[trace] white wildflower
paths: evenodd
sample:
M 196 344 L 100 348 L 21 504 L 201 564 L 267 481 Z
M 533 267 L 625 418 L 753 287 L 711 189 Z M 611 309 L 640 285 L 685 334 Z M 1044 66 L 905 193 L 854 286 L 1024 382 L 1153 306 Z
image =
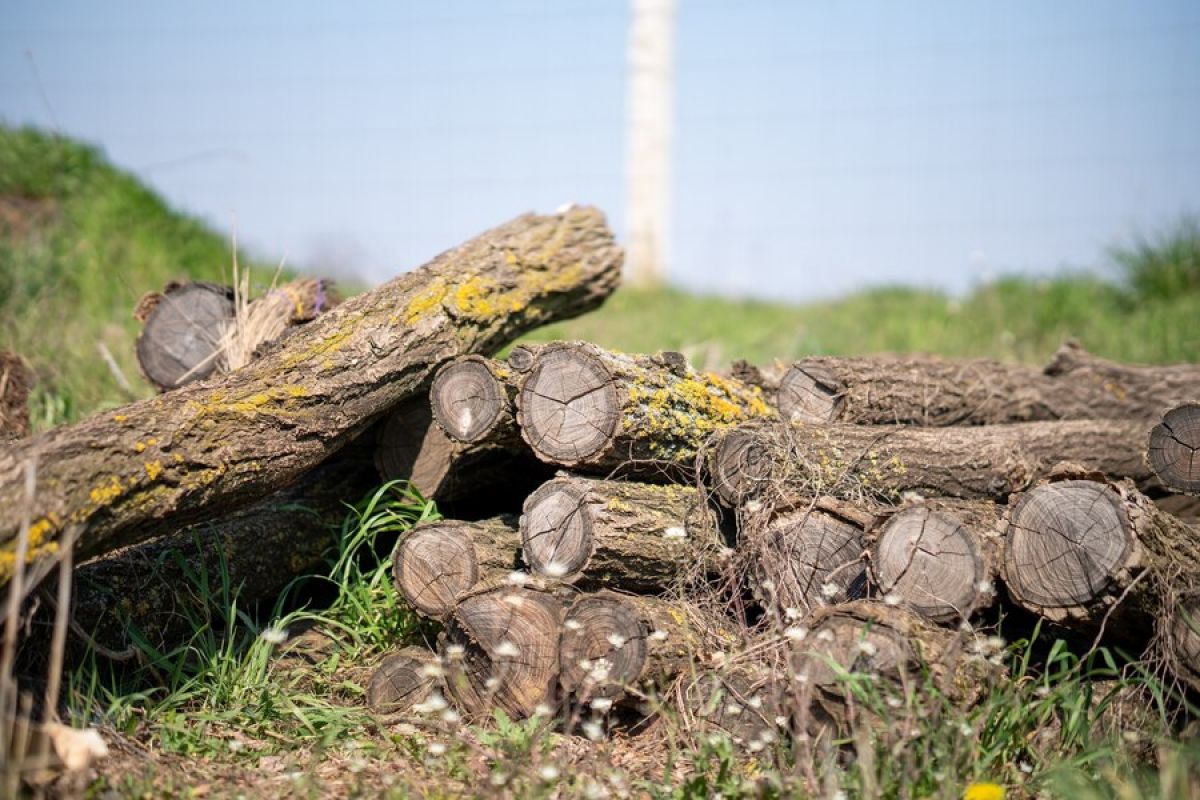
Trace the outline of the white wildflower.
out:
M 739 704 L 732 702 L 727 704 L 725 710 L 726 714 L 733 716 L 740 715 L 744 708 Z
M 413 711 L 419 714 L 427 714 L 439 712 L 445 710 L 448 706 L 447 702 L 440 692 L 433 692 L 426 700 L 413 706 Z
M 590 701 L 590 709 L 599 713 L 604 713 L 610 710 L 613 704 L 612 698 L 602 697 L 596 697 Z
M 987 646 L 994 651 L 1003 651 L 1006 646 L 1006 642 L 1004 638 L 999 636 L 991 636 L 986 639 Z
M 970 736 L 975 732 L 969 723 L 964 722 L 959 725 L 959 730 L 961 734 L 965 737 Z
M 494 649 L 494 655 L 498 657 L 513 658 L 519 656 L 520 652 L 519 648 L 512 641 L 505 639 L 500 642 Z
M 553 709 L 548 705 L 544 703 L 539 703 L 533 710 L 533 716 L 538 717 L 547 717 L 553 715 Z
M 718 552 L 718 556 L 720 559 L 727 560 L 733 557 L 735 551 L 731 548 L 722 546 Z
M 620 649 L 624 647 L 627 642 L 626 637 L 616 633 L 611 633 L 605 638 L 614 649 Z
M 568 571 L 567 565 L 557 561 L 551 561 L 543 566 L 541 571 L 546 577 L 555 578 L 560 578 L 565 576 Z
M 673 539 L 678 540 L 687 538 L 687 531 L 682 527 L 675 526 L 667 528 L 663 531 L 663 537 L 667 539 Z
M 244 743 L 240 740 L 234 740 L 230 741 L 228 745 L 230 751 L 234 753 L 240 752 L 244 747 Z
M 447 708 L 443 713 L 441 717 L 443 722 L 451 725 L 456 724 L 460 721 L 460 717 L 457 711 L 451 708 Z
M 422 666 L 419 673 L 424 677 L 436 679 L 443 677 L 445 672 L 440 664 L 431 662 Z
M 450 644 L 445 649 L 446 656 L 453 659 L 461 658 L 465 653 L 465 647 L 460 644 Z
M 833 640 L 834 636 L 832 632 L 828 629 L 823 629 L 818 633 L 816 637 L 819 641 L 828 642 Z
M 748 706 L 754 709 L 760 709 L 764 703 L 759 695 L 755 695 L 750 698 L 747 702 Z
M 663 630 L 655 630 L 649 634 L 650 640 L 658 642 L 666 641 L 669 635 L 667 631 Z
M 857 642 L 857 649 L 863 654 L 869 657 L 873 657 L 877 654 L 878 650 L 877 646 L 869 640 L 864 639 Z
M 494 691 L 498 689 L 500 685 L 500 681 L 498 677 L 494 676 L 490 676 L 485 680 L 484 687 L 489 691 Z
M 744 503 L 744 509 L 751 513 L 757 513 L 763 510 L 763 503 L 759 500 L 753 499 Z
M 531 577 L 523 571 L 516 570 L 509 573 L 506 580 L 511 585 L 520 587 L 525 586 Z
M 603 727 L 599 721 L 595 720 L 589 720 L 581 726 L 584 733 L 587 738 L 593 741 L 598 741 L 602 739 L 604 734 Z
M 889 592 L 883 599 L 884 603 L 889 606 L 898 606 L 902 601 L 902 597 L 898 594 L 894 592 Z
M 490 785 L 497 787 L 502 787 L 508 782 L 509 776 L 505 773 L 501 771 L 496 771 L 490 777 Z
M 803 641 L 807 636 L 809 632 L 807 628 L 799 626 L 790 626 L 784 631 L 785 637 L 793 641 Z
M 567 619 L 564 623 L 565 629 L 572 631 L 577 631 L 582 629 L 582 624 L 578 620 L 574 619 Z
M 514 592 L 505 595 L 504 602 L 512 606 L 519 607 L 523 605 L 525 601 L 524 597 Z
M 538 773 L 542 780 L 549 782 L 555 781 L 559 777 L 560 773 L 559 769 L 553 765 L 545 765 L 540 768 Z
M 977 591 L 983 595 L 992 595 L 996 593 L 996 589 L 994 584 L 991 580 L 983 579 L 977 585 Z
M 787 727 L 789 723 L 788 718 L 782 715 L 777 715 L 774 719 L 775 724 L 780 727 L 783 728 Z
M 834 599 L 840 592 L 840 588 L 835 584 L 831 582 L 827 582 L 821 586 L 821 594 L 827 599 Z
M 288 629 L 275 626 L 271 626 L 261 632 L 260 636 L 265 641 L 273 645 L 279 645 L 287 641 L 288 637 Z
M 801 618 L 803 614 L 797 607 L 787 607 L 784 612 L 785 619 L 790 622 L 793 622 Z
M 1033 766 L 1029 763 L 1024 761 L 1020 761 L 1018 765 L 1019 770 L 1024 774 L 1031 774 L 1033 771 Z
M 764 744 L 759 740 L 753 740 L 748 744 L 747 749 L 752 753 L 756 753 L 762 751 L 764 748 Z
M 886 701 L 888 706 L 892 708 L 900 708 L 903 704 L 902 700 L 897 697 L 892 696 L 888 697 Z
M 428 752 L 435 756 L 440 756 L 445 754 L 447 750 L 446 744 L 441 742 L 433 742 L 428 745 Z

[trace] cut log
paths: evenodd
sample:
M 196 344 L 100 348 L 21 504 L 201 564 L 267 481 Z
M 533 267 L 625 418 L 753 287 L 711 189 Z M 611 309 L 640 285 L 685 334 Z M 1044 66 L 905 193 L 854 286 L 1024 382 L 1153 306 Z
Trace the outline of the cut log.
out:
M 234 293 L 232 287 L 200 282 L 170 284 L 161 295 L 141 299 L 137 314 L 145 314 L 143 327 L 137 339 L 136 353 L 144 377 L 161 390 L 175 389 L 187 383 L 202 380 L 217 371 L 222 339 L 235 319 Z
M 435 677 L 438 671 L 437 656 L 425 648 L 414 646 L 404 648 L 386 657 L 378 666 L 372 676 L 366 690 L 366 703 L 373 712 L 383 715 L 397 714 L 410 711 L 414 706 L 425 701 L 438 683 Z
M 956 360 L 926 357 L 880 358 L 813 357 L 794 363 L 779 380 L 776 398 L 782 420 L 810 423 L 909 424 L 928 426 L 973 425 L 1072 419 L 1154 420 L 1169 406 L 1200 395 L 1200 365 L 1132 366 L 1103 361 L 1068 343 L 1045 370 L 987 360 Z
M 762 603 L 783 623 L 803 618 L 819 607 L 866 597 L 867 587 L 864 534 L 859 525 L 827 510 L 811 507 L 771 515 L 758 531 L 755 526 L 743 526 L 743 535 L 738 544 L 739 560 L 747 564 L 752 587 Z
M 881 596 L 934 621 L 945 622 L 966 618 L 994 604 L 1000 557 L 1002 510 L 990 501 L 964 501 L 926 500 L 898 511 L 871 534 L 871 574 Z
M 771 416 L 774 412 L 763 400 L 760 388 L 693 370 L 677 352 L 648 356 L 613 353 L 585 343 L 558 343 L 541 350 L 518 395 L 518 418 L 522 436 L 538 456 L 549 463 L 588 472 L 607 474 L 622 472 L 657 478 L 686 475 L 693 471 L 697 453 L 710 433 L 746 420 Z
M 64 527 L 77 525 L 79 556 L 89 557 L 153 536 L 163 528 L 195 521 L 265 495 L 316 465 L 368 426 L 379 415 L 421 391 L 441 362 L 469 352 L 491 353 L 532 327 L 587 311 L 602 302 L 618 283 L 622 257 L 601 214 L 593 209 L 574 207 L 552 216 L 526 215 L 491 231 L 374 290 L 347 301 L 294 332 L 242 370 L 34 436 L 0 454 L 0 581 L 11 575 L 20 520 L 26 511 L 33 516 L 30 559 L 52 552 Z M 26 461 L 36 461 L 37 486 L 32 508 L 22 501 Z
M 1121 638 L 1146 640 L 1173 587 L 1200 584 L 1200 534 L 1159 509 L 1127 481 L 1116 483 L 1099 480 L 1069 479 L 1046 483 L 1023 494 L 1010 504 L 1003 558 L 1003 577 L 1012 601 L 1054 622 L 1090 630 L 1099 626 L 1111 611 L 1117 615 L 1108 631 Z
M 439 369 L 430 388 L 430 402 L 434 419 L 443 432 L 453 441 L 469 444 L 475 444 L 487 441 L 503 445 L 514 445 L 519 442 L 514 403 L 519 373 L 500 361 L 473 355 L 458 358 Z
M 1007 425 L 935 429 L 906 426 L 817 425 L 772 423 L 743 425 L 717 434 L 707 450 L 707 478 L 716 496 L 733 508 L 752 498 L 772 504 L 779 497 L 830 495 L 854 501 L 881 500 L 894 503 L 906 490 L 929 496 L 1000 499 L 1027 487 L 1061 461 L 1070 461 L 1112 477 L 1132 477 L 1144 486 L 1154 481 L 1143 459 L 1145 430 L 1142 423 L 1112 420 L 1018 423 Z
M 453 520 L 442 520 L 420 524 L 407 533 L 393 553 L 393 578 L 398 592 L 418 613 L 441 620 L 452 613 L 457 602 L 479 584 L 493 584 L 503 580 L 518 567 L 520 555 L 520 538 L 514 519 L 500 517 L 473 523 Z
M 524 560 L 533 574 L 594 588 L 609 587 L 635 592 L 658 593 L 682 586 L 689 578 L 701 578 L 713 563 L 720 545 L 715 520 L 699 491 L 690 487 L 601 480 L 562 476 L 543 484 L 525 500 L 520 528 Z
M 690 722 L 699 723 L 726 734 L 735 744 L 759 749 L 770 744 L 786 733 L 790 723 L 787 710 L 792 703 L 785 690 L 784 670 L 764 662 L 749 660 L 732 666 L 704 672 L 697 676 L 684 676 L 683 702 L 679 710 Z
M 1200 403 L 1185 403 L 1169 410 L 1151 431 L 1148 449 L 1148 460 L 1151 467 L 1165 486 L 1174 491 L 1194 495 L 1200 495 Z
M 490 716 L 493 708 L 502 708 L 513 720 L 531 716 L 538 707 L 557 708 L 557 686 L 559 670 L 559 641 L 563 617 L 563 601 L 549 593 L 525 588 L 505 587 L 483 591 L 461 599 L 446 625 L 441 650 L 448 673 L 447 687 L 458 708 L 466 714 L 476 717 Z
M 562 689 L 579 703 L 588 704 L 595 699 L 637 702 L 666 687 L 678 676 L 698 664 L 707 664 L 712 651 L 731 647 L 736 642 L 731 624 L 686 602 L 603 591 L 577 599 L 566 612 L 559 649 Z
M 1168 665 L 1175 676 L 1200 693 L 1200 590 L 1191 589 L 1176 596 L 1168 606 L 1163 627 L 1165 650 Z
M 29 435 L 29 419 L 28 396 L 33 383 L 32 372 L 21 357 L 15 353 L 0 351 L 0 441 L 12 438 L 20 438 Z

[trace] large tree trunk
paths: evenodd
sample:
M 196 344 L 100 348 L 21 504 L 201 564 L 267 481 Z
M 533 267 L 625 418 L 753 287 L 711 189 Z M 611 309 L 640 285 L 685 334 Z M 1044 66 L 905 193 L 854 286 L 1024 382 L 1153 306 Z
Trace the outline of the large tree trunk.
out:
M 21 443 L 0 456 L 0 581 L 12 574 L 19 525 L 24 512 L 32 516 L 29 559 L 53 552 L 64 528 L 77 526 L 80 556 L 93 556 L 152 536 L 168 516 L 174 526 L 262 496 L 320 462 L 385 411 L 418 392 L 441 362 L 469 352 L 493 352 L 529 328 L 591 309 L 604 300 L 618 282 L 622 255 L 599 211 L 574 207 L 552 217 L 527 215 L 495 229 L 374 290 L 346 302 L 296 332 L 260 358 L 237 372 L 90 418 Z M 33 462 L 38 480 L 31 504 L 24 499 L 24 463 Z
M 690 487 L 601 480 L 562 476 L 543 484 L 525 500 L 521 522 L 521 539 L 525 563 L 533 574 L 569 582 L 577 581 L 590 588 L 617 588 L 632 592 L 658 593 L 683 586 L 689 579 L 701 579 L 716 563 L 720 545 L 715 520 L 700 492 Z
M 1009 597 L 1016 603 L 1052 621 L 1090 631 L 1100 626 L 1108 615 L 1114 615 L 1106 631 L 1120 639 L 1145 642 L 1176 587 L 1200 586 L 1200 533 L 1160 510 L 1126 480 L 1118 483 L 1088 479 L 1066 479 L 1040 485 L 1010 502 L 1003 556 L 1003 574 Z
M 1200 403 L 1189 402 L 1170 409 L 1150 432 L 1147 456 L 1149 464 L 1164 485 L 1174 491 L 1192 495 L 1200 495 Z M 1195 396 L 1200 397 L 1200 391 Z
M 679 353 L 663 353 L 653 357 L 609 352 L 587 343 L 562 343 L 542 349 L 518 394 L 518 417 L 522 435 L 538 456 L 549 463 L 591 473 L 634 473 L 653 479 L 690 474 L 698 451 L 709 434 L 740 422 L 775 414 L 763 400 L 760 388 L 694 370 Z
M 1065 345 L 1045 370 L 987 360 L 956 360 L 926 357 L 882 358 L 847 358 L 815 357 L 796 362 L 783 375 L 776 388 L 777 405 L 783 420 L 813 423 L 840 422 L 863 424 L 970 425 L 1073 419 L 1155 420 L 1169 406 L 1200 396 L 1200 366 L 1191 364 L 1165 367 L 1121 365 L 1097 359 L 1073 345 Z
M 1144 486 L 1154 479 L 1143 459 L 1145 428 L 1142 423 L 1112 420 L 1018 423 L 1006 425 L 935 429 L 907 426 L 818 425 L 773 423 L 744 425 L 718 433 L 708 448 L 707 477 L 716 495 L 731 507 L 753 498 L 772 503 L 779 497 L 831 495 L 848 500 L 896 502 L 904 491 L 961 498 L 1005 498 L 1008 494 L 1025 489 L 1060 461 L 1074 462 L 1113 477 L 1132 477 Z
M 29 434 L 29 426 L 28 394 L 33 382 L 31 371 L 20 356 L 10 352 L 0 351 L 0 443 L 12 438 L 20 438 Z

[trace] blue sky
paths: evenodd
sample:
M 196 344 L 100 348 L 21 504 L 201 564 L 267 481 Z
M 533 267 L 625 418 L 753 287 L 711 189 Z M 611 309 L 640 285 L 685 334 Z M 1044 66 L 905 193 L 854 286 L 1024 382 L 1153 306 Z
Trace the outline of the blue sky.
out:
M 671 261 L 672 282 L 701 290 L 806 300 L 835 295 L 868 285 L 905 283 L 959 291 L 999 273 L 1103 266 L 1105 245 L 1200 210 L 1200 4 L 1192 2 L 724 2 L 680 0 Z M 162 192 L 172 204 L 206 219 L 264 256 L 324 267 L 336 263 L 376 281 L 408 269 L 474 233 L 529 209 L 550 210 L 569 200 L 598 204 L 623 231 L 626 1 L 605 2 L 287 3 L 25 2 L 0 1 L 0 117 L 10 123 L 35 123 L 92 141 Z

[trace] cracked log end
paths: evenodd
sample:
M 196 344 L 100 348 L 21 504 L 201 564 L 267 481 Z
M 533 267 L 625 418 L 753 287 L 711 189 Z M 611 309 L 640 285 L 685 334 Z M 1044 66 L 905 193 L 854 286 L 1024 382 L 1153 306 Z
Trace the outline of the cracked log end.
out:
M 465 443 L 473 443 L 484 439 L 511 406 L 508 394 L 485 360 L 479 357 L 469 356 L 454 361 L 440 369 L 433 382 L 430 392 L 432 412 L 437 423 L 450 438 Z
M 947 621 L 968 615 L 985 599 L 979 585 L 986 579 L 986 564 L 972 535 L 963 523 L 953 515 L 923 507 L 914 507 L 895 514 L 884 527 L 874 549 L 872 570 L 881 592 L 898 596 L 903 604 L 925 617 L 939 621 Z
M 455 603 L 473 587 L 479 579 L 479 569 L 474 545 L 465 523 L 451 522 L 434 522 L 421 525 L 414 529 L 395 550 L 393 557 L 393 575 L 397 590 L 420 613 L 435 618 L 443 618 L 454 610 Z
M 636 686 L 646 664 L 647 654 L 646 632 L 634 608 L 614 596 L 592 596 L 577 600 L 566 614 L 559 650 L 561 666 L 560 680 L 564 690 L 575 695 L 582 702 L 598 697 L 619 698 L 627 688 Z
M 772 605 L 785 615 L 792 609 L 805 614 L 820 606 L 845 602 L 865 597 L 866 577 L 862 556 L 864 548 L 862 531 L 832 515 L 816 510 L 781 515 L 770 523 L 761 542 L 753 550 L 754 571 L 760 589 Z
M 1172 409 L 1165 414 L 1162 421 L 1152 429 L 1147 453 L 1149 464 L 1161 481 L 1172 490 L 1187 494 L 1200 494 L 1200 403 L 1187 403 Z
M 594 523 L 590 506 L 585 502 L 586 491 L 571 479 L 556 479 L 543 484 L 527 498 L 524 505 L 521 526 L 522 549 L 525 561 L 533 573 L 553 578 L 563 578 L 577 574 L 586 566 L 594 551 Z
M 1172 605 L 1167 626 L 1167 654 L 1172 671 L 1176 676 L 1192 685 L 1195 689 L 1200 690 L 1200 592 L 1194 591 L 1180 598 Z
M 842 389 L 838 381 L 828 369 L 818 364 L 797 363 L 788 369 L 780 383 L 777 400 L 781 418 L 791 422 L 826 423 L 837 419 L 843 409 Z
M 137 340 L 136 351 L 138 360 L 145 377 L 160 389 L 172 389 L 209 376 L 217 369 L 220 344 L 226 330 L 233 322 L 235 314 L 232 289 L 198 281 L 169 288 L 147 314 L 144 326 Z
M 435 683 L 431 667 L 436 659 L 434 654 L 420 647 L 407 647 L 385 658 L 374 671 L 366 690 L 366 701 L 371 710 L 379 714 L 393 714 L 405 712 L 427 699 Z
M 1124 567 L 1135 539 L 1131 523 L 1118 492 L 1110 486 L 1095 481 L 1070 480 L 1037 487 L 1021 496 L 1012 512 L 1008 528 L 1004 557 L 1006 582 L 1010 593 L 1018 603 L 1041 613 L 1085 609 L 1108 589 L 1116 573 Z
M 444 642 L 450 646 L 462 646 L 462 657 L 449 659 L 448 689 L 462 711 L 472 715 L 488 715 L 495 706 L 501 708 L 514 719 L 527 718 L 540 704 L 554 707 L 559 666 L 558 650 L 563 614 L 561 603 L 548 593 L 528 589 L 507 587 L 475 594 L 461 600 L 447 623 Z
M 717 435 L 717 441 L 710 463 L 710 484 L 718 499 L 730 507 L 735 507 L 764 489 L 773 475 L 773 461 L 769 446 L 752 429 L 737 428 Z
M 561 347 L 548 350 L 538 357 L 521 390 L 522 434 L 537 454 L 548 461 L 568 465 L 584 461 L 605 449 L 614 437 L 621 414 L 621 405 L 613 376 L 601 360 L 580 348 Z

